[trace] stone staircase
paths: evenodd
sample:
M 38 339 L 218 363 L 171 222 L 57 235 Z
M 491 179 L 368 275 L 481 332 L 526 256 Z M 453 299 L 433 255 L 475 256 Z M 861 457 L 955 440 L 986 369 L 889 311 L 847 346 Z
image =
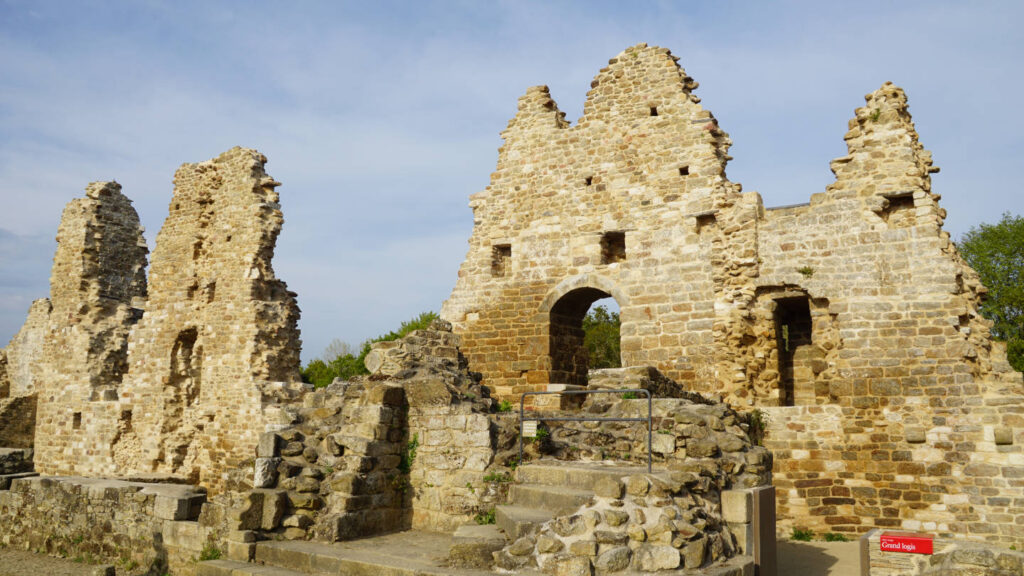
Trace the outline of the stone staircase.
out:
M 197 565 L 197 576 L 282 576 L 325 575 L 424 576 L 434 575 L 477 576 L 492 574 L 493 553 L 522 537 L 536 532 L 543 523 L 556 517 L 570 514 L 595 498 L 595 486 L 603 479 L 623 480 L 627 476 L 646 473 L 646 466 L 612 466 L 595 463 L 540 462 L 521 466 L 516 472 L 516 483 L 510 486 L 508 503 L 494 508 L 495 525 L 466 524 L 451 534 L 409 531 L 362 539 L 331 543 L 300 541 L 264 541 L 255 543 L 248 553 L 253 562 L 247 562 L 244 554 L 228 554 L 233 558 L 203 562 Z M 705 573 L 732 576 L 746 573 L 753 568 L 730 562 Z M 534 570 L 516 569 L 515 574 L 540 574 Z
M 590 501 L 594 496 L 594 485 L 602 478 L 612 478 L 618 480 L 632 474 L 646 473 L 646 467 L 608 466 L 597 464 L 575 463 L 571 465 L 550 463 L 525 465 L 517 469 L 516 475 L 518 483 L 510 487 L 509 504 L 495 507 L 496 527 L 502 531 L 510 541 L 530 532 L 533 528 L 558 515 L 569 514 Z

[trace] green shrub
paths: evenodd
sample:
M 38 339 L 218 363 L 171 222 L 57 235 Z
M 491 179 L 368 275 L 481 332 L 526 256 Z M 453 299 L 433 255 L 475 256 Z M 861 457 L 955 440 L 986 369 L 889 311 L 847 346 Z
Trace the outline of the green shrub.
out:
M 792 530 L 791 540 L 797 541 L 808 542 L 812 540 L 814 536 L 813 530 L 794 527 Z
M 201 551 L 199 558 L 200 561 L 219 560 L 222 556 L 222 551 L 211 542 L 208 542 Z
M 507 400 L 502 400 L 497 407 L 497 411 L 503 413 L 507 413 L 513 411 L 513 403 Z
M 318 388 L 328 386 L 337 378 L 347 380 L 355 376 L 369 373 L 365 366 L 365 359 L 371 348 L 372 344 L 376 342 L 397 340 L 407 335 L 414 330 L 429 328 L 433 321 L 440 317 L 435 312 L 429 311 L 420 314 L 406 322 L 402 322 L 398 330 L 365 341 L 361 344 L 359 355 L 349 353 L 341 354 L 328 361 L 321 359 L 315 359 L 311 361 L 300 371 L 303 382 L 312 384 Z
M 637 399 L 639 398 L 639 394 L 635 392 L 627 392 L 622 394 L 622 399 Z
M 418 434 L 414 434 L 412 438 L 408 442 L 401 456 L 401 460 L 397 468 L 404 474 L 409 474 L 416 457 L 419 444 L 418 438 Z
M 495 509 L 492 508 L 486 511 L 482 511 L 478 512 L 474 518 L 474 521 L 479 525 L 492 525 L 496 523 Z
M 492 472 L 484 476 L 483 481 L 490 483 L 508 483 L 513 481 L 512 477 L 508 473 L 500 472 Z
M 848 542 L 849 540 L 846 535 L 839 533 L 833 533 L 829 532 L 824 534 L 824 540 L 828 542 Z

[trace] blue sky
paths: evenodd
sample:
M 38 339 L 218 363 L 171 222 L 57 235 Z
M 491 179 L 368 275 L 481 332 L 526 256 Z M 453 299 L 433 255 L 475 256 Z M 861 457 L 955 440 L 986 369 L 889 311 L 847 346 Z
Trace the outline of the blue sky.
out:
M 1024 214 L 1024 196 L 1017 186 L 1024 148 L 1024 112 L 1021 108 L 1024 2 L 429 2 L 59 2 L 0 0 L 0 308 L 0 344 L 15 335 L 33 298 L 45 297 L 61 209 L 93 180 L 117 179 L 140 213 L 151 249 L 171 198 L 173 173 L 181 163 L 207 160 L 237 144 L 258 149 L 270 158 L 266 170 L 279 181 L 285 221 L 273 266 L 299 297 L 304 361 L 317 356 L 334 337 L 356 344 L 424 310 L 437 310 L 452 289 L 473 224 L 467 196 L 484 188 L 496 163 L 500 134 L 528 86 L 547 84 L 570 121 L 578 117 L 591 80 L 607 60 L 638 41 L 670 48 L 701 86 L 697 92 L 734 141 L 728 177 L 761 194 L 767 206 L 803 202 L 832 182 L 828 160 L 846 154 L 842 134 L 864 95 L 889 80 L 905 88 L 921 139 L 943 171 L 932 179 L 955 238 L 977 223 L 997 221 L 1003 212 Z

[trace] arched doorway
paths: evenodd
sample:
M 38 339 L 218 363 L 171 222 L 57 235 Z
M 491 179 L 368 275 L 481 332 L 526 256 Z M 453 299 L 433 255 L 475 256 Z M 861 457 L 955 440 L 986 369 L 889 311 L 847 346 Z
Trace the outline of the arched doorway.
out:
M 585 386 L 590 365 L 589 355 L 585 342 L 584 319 L 595 302 L 613 298 L 611 294 L 600 289 L 587 286 L 568 291 L 558 299 L 550 309 L 549 338 L 549 350 L 551 362 L 550 382 L 555 383 Z M 613 299 L 608 301 L 616 303 L 610 307 L 617 312 L 619 303 Z M 617 344 L 617 330 L 614 336 Z

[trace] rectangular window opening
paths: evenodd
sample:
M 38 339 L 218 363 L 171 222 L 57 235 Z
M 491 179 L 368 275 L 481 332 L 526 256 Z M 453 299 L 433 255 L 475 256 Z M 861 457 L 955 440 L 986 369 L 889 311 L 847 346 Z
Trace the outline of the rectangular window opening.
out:
M 625 261 L 626 257 L 626 253 L 625 232 L 607 232 L 603 234 L 601 241 L 602 264 L 610 264 Z
M 701 214 L 696 217 L 696 230 L 698 234 L 701 234 L 708 230 L 716 225 L 716 218 L 714 214 Z
M 73 415 L 72 425 L 73 429 L 77 430 L 81 428 L 82 416 L 81 412 L 74 412 Z
M 680 166 L 678 170 L 680 176 L 687 176 L 690 174 L 689 167 L 687 166 Z
M 593 183 L 593 176 L 587 176 L 585 179 L 585 185 L 587 186 L 591 186 Z
M 887 204 L 880 214 L 883 220 L 892 228 L 910 227 L 916 225 L 916 210 L 913 195 L 908 193 L 890 196 L 886 196 Z
M 657 107 L 651 105 L 650 110 L 650 116 L 654 117 L 658 116 L 658 112 Z
M 495 277 L 503 277 L 508 274 L 511 256 L 511 244 L 500 244 L 493 246 L 492 251 L 491 274 Z

